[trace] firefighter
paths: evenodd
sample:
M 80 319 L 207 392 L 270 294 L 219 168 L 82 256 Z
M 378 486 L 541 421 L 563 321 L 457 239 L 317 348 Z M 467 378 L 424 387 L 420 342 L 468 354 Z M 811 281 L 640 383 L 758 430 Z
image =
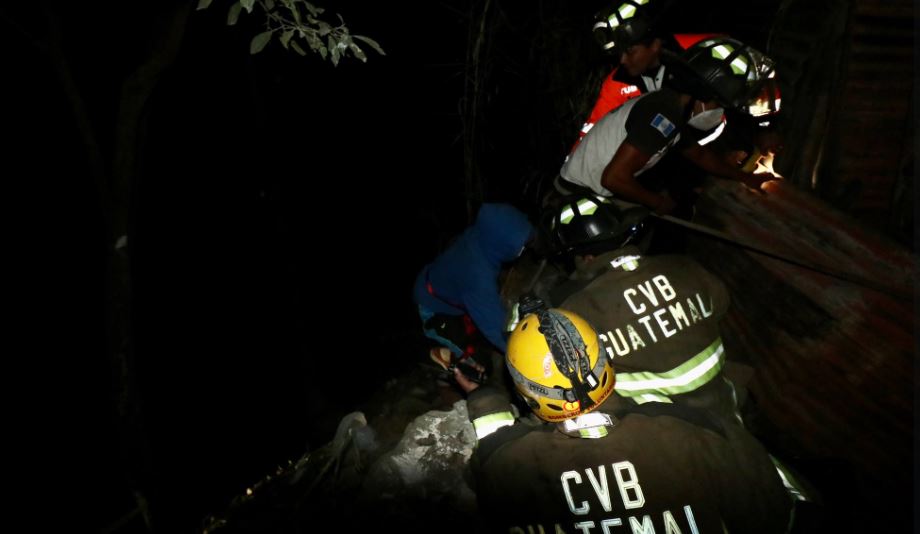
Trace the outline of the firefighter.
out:
M 479 441 L 470 461 L 480 508 L 487 524 L 496 531 L 516 533 L 537 532 L 615 532 L 616 527 L 634 532 L 721 532 L 770 533 L 786 532 L 790 524 L 792 502 L 764 449 L 741 426 L 727 424 L 703 410 L 675 404 L 653 403 L 641 405 L 613 393 L 619 379 L 592 326 L 577 314 L 561 309 L 548 309 L 537 302 L 528 302 L 529 311 L 510 337 L 505 361 L 516 389 L 540 423 L 515 420 L 506 396 L 490 386 L 478 386 L 456 371 L 456 380 L 468 394 L 467 408 Z
M 718 324 L 729 307 L 730 297 L 724 284 L 688 255 L 644 255 L 637 246 L 650 231 L 652 223 L 645 208 L 635 208 L 625 211 L 596 197 L 572 197 L 551 223 L 550 232 L 559 255 L 566 259 L 566 268 L 571 270 L 570 281 L 550 291 L 552 302 L 583 317 L 598 330 L 602 349 L 617 369 L 616 392 L 640 403 L 652 401 L 681 404 L 711 410 L 727 421 L 741 422 L 737 404 L 739 393 L 744 400 L 744 390 L 724 377 L 725 355 Z
M 718 176 L 736 180 L 757 191 L 764 181 L 777 178 L 769 173 L 756 174 L 744 171 L 730 164 L 707 147 L 698 143 L 704 134 L 721 125 L 725 108 L 741 109 L 745 107 L 752 95 L 760 90 L 763 80 L 763 69 L 771 68 L 761 54 L 739 42 L 728 38 L 714 38 L 705 40 L 691 47 L 679 58 L 671 58 L 662 89 L 630 100 L 604 117 L 591 129 L 562 166 L 556 188 L 562 193 L 589 192 L 616 199 L 622 204 L 643 205 L 660 214 L 670 213 L 678 205 L 670 195 L 648 183 L 643 183 L 643 173 L 652 167 L 673 148 L 706 172 Z
M 671 2 L 667 0 L 629 0 L 607 7 L 595 15 L 592 30 L 595 38 L 604 54 L 612 57 L 616 64 L 603 81 L 598 97 L 570 152 L 574 151 L 580 141 L 599 119 L 631 99 L 661 88 L 666 68 L 661 58 L 665 50 L 678 54 L 704 39 L 718 36 L 718 34 L 680 34 L 670 35 L 662 30 L 662 20 Z M 672 153 L 666 155 L 661 162 L 644 173 L 643 181 L 653 190 L 667 189 L 669 195 L 677 205 L 669 214 L 688 219 L 692 218 L 696 192 L 706 173 L 694 166 L 688 166 L 686 160 Z M 722 122 L 710 131 L 697 135 L 698 143 L 706 144 L 719 139 L 727 123 L 724 116 Z M 728 125 L 731 139 L 737 139 L 739 127 L 747 130 L 734 115 Z M 662 236 L 670 248 L 678 248 L 683 235 Z M 561 182 L 562 177 L 557 177 L 556 190 L 572 191 Z M 718 151 L 726 152 L 725 139 L 720 139 Z M 679 180 L 672 180 L 672 176 L 679 176 Z M 664 242 L 660 238 L 656 243 Z
M 708 411 L 726 424 L 745 426 L 746 417 L 759 415 L 746 387 L 754 371 L 748 365 L 726 360 L 719 324 L 729 308 L 730 297 L 724 283 L 688 255 L 645 255 L 643 251 L 655 224 L 644 208 L 621 209 L 599 197 L 570 197 L 544 230 L 564 268 L 570 271 L 569 280 L 549 291 L 551 302 L 580 315 L 597 329 L 601 348 L 618 372 L 614 392 L 639 404 L 666 403 Z M 817 501 L 818 492 L 789 465 L 771 456 L 790 496 L 797 501 Z
M 616 64 L 604 79 L 597 99 L 570 152 L 598 120 L 630 99 L 661 88 L 665 70 L 662 54 L 681 53 L 703 40 L 727 36 L 716 33 L 668 34 L 662 30 L 662 21 L 672 2 L 668 0 L 643 1 L 639 0 L 626 0 L 598 12 L 595 16 L 592 31 L 603 53 L 613 58 Z M 777 130 L 780 107 L 780 97 L 778 81 L 770 59 L 763 55 L 763 61 L 770 63 L 760 93 L 752 98 L 750 108 L 742 113 L 727 108 L 722 125 L 701 140 L 703 144 L 717 140 L 717 151 L 741 153 L 745 156 L 778 153 L 782 148 L 782 137 Z
M 443 252 L 420 271 L 415 280 L 413 296 L 418 308 L 425 335 L 439 345 L 430 351 L 431 359 L 446 369 L 460 361 L 486 372 L 490 363 L 489 351 L 493 348 L 504 353 L 506 346 L 504 327 L 506 312 L 500 296 L 498 278 L 503 264 L 515 260 L 533 237 L 534 229 L 525 214 L 510 204 L 484 203 L 480 209 L 474 222 Z
M 570 153 L 599 119 L 631 99 L 661 88 L 664 77 L 665 67 L 661 60 L 662 50 L 666 49 L 678 53 L 706 38 L 715 37 L 719 34 L 677 34 L 670 36 L 661 31 L 659 22 L 665 10 L 661 1 L 645 2 L 629 0 L 623 3 L 602 10 L 595 15 L 592 31 L 603 52 L 614 59 L 616 64 L 604 79 L 597 99 L 587 119 L 579 132 L 579 136 Z
M 592 31 L 603 53 L 613 58 L 616 64 L 604 79 L 597 99 L 586 121 L 572 150 L 598 120 L 630 99 L 661 88 L 665 69 L 662 59 L 663 50 L 679 54 L 703 40 L 726 36 L 716 33 L 676 34 L 670 35 L 662 30 L 662 21 L 672 2 L 668 0 L 627 0 L 604 9 L 595 15 Z M 772 64 L 761 92 L 754 98 L 749 113 L 737 113 L 726 109 L 726 114 L 732 116 L 727 125 L 738 126 L 732 137 L 744 137 L 745 148 L 751 150 L 755 145 L 764 153 L 781 149 L 781 142 L 775 129 L 779 111 L 779 90 L 771 59 L 763 57 Z

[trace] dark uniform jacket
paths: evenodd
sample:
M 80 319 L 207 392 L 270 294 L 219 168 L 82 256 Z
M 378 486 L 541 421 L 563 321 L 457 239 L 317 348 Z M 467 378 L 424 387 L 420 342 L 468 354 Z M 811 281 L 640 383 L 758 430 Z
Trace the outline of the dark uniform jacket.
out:
M 559 306 L 583 316 L 595 329 L 616 373 L 615 392 L 641 403 L 650 401 L 679 402 L 695 407 L 713 409 L 732 420 L 736 410 L 733 386 L 722 377 L 725 355 L 719 331 L 719 321 L 726 312 L 730 299 L 723 283 L 688 256 L 672 255 L 642 257 L 617 267 L 611 266 L 610 260 L 623 255 L 622 251 L 599 256 L 591 265 L 600 273 L 582 289 L 564 299 Z
M 612 395 L 597 411 L 619 414 L 619 419 L 604 438 L 590 439 L 571 437 L 557 431 L 555 425 L 530 425 L 519 422 L 482 437 L 470 461 L 479 503 L 487 524 L 496 532 L 523 533 L 621 533 L 641 532 L 698 534 L 787 532 L 792 504 L 778 475 L 762 446 L 737 424 L 723 424 L 703 410 L 658 403 L 628 407 L 633 401 Z M 507 398 L 489 387 L 481 387 L 470 394 L 468 405 L 471 421 L 508 408 Z

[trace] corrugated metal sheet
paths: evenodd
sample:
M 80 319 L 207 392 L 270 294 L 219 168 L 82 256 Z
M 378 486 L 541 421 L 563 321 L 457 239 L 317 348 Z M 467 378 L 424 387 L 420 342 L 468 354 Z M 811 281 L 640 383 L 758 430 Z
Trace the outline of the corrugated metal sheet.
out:
M 832 147 L 828 154 L 836 160 L 822 176 L 822 180 L 834 180 L 842 184 L 859 184 L 858 192 L 847 199 L 846 207 L 854 216 L 880 227 L 887 224 L 897 181 L 900 163 L 905 156 L 912 133 L 911 101 L 913 94 L 913 72 L 914 36 L 913 2 L 903 0 L 881 1 L 860 0 L 856 2 L 850 16 L 846 41 L 848 48 L 844 61 L 844 77 L 830 134 Z M 841 191 L 841 187 L 830 186 L 823 189 Z
M 786 152 L 777 159 L 778 168 L 800 187 L 813 190 L 824 199 L 862 221 L 906 242 L 913 208 L 902 201 L 905 180 L 902 170 L 912 157 L 914 70 L 914 4 L 908 0 L 789 0 L 781 7 L 771 32 L 769 52 L 778 63 L 780 80 L 784 85 Z
M 742 242 L 865 280 L 870 285 L 883 285 L 888 291 L 880 291 L 705 238 L 691 239 L 692 254 L 729 284 L 733 301 L 722 332 L 728 354 L 756 368 L 755 378 L 750 388 L 769 418 L 809 455 L 844 459 L 861 479 L 892 487 L 910 487 L 912 474 L 908 468 L 913 458 L 914 361 L 916 321 L 912 299 L 917 260 L 900 246 L 790 184 L 770 184 L 768 195 L 757 195 L 735 183 L 719 180 L 709 186 L 699 205 L 702 223 L 723 230 Z

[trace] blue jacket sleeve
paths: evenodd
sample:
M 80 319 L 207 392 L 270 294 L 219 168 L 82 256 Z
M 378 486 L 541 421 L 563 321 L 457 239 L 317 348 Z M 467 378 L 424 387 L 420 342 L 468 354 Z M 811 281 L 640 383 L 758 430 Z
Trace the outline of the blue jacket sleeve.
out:
M 464 298 L 464 304 L 470 316 L 477 327 L 487 340 L 504 354 L 507 347 L 507 342 L 503 328 L 506 312 L 500 297 L 499 290 L 496 282 L 492 280 L 489 284 L 485 282 L 476 287 L 474 291 L 469 291 Z

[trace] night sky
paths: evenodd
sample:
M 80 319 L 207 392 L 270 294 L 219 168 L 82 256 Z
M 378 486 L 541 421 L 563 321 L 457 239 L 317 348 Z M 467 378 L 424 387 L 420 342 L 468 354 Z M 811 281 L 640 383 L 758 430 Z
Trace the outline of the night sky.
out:
M 156 495 L 171 506 L 169 521 L 190 528 L 271 468 L 331 439 L 337 419 L 357 407 L 375 389 L 422 356 L 417 320 L 410 293 L 415 274 L 466 222 L 459 102 L 463 94 L 463 64 L 467 41 L 466 3 L 337 2 L 332 11 L 341 13 L 352 32 L 373 37 L 388 53 L 384 58 L 367 49 L 367 64 L 348 57 L 337 68 L 313 55 L 303 59 L 272 43 L 259 55 L 249 56 L 247 43 L 258 27 L 244 15 L 236 28 L 223 24 L 228 3 L 217 0 L 209 10 L 191 14 L 181 50 L 149 99 L 133 206 L 134 326 L 137 373 L 149 445 L 147 473 Z M 38 505 L 33 519 L 50 513 L 78 531 L 101 529 L 135 506 L 120 464 L 105 343 L 105 229 L 71 108 L 49 59 L 7 25 L 4 88 L 8 201 L 24 213 L 9 229 L 23 240 L 21 251 L 12 255 L 24 268 L 11 282 L 27 293 L 17 317 L 25 325 L 22 348 L 7 357 L 23 365 L 24 428 L 38 428 L 29 494 Z M 549 112 L 538 107 L 541 93 L 524 91 L 540 77 L 533 67 L 533 13 L 516 7 L 503 42 L 510 54 L 490 103 L 490 142 L 482 157 L 488 200 L 517 202 L 521 158 L 530 157 L 524 136 L 556 126 L 529 120 Z M 68 56 L 103 145 L 111 147 L 119 82 L 142 51 L 131 22 L 146 17 L 143 8 L 113 7 L 118 23 L 102 21 L 99 7 L 60 7 Z M 727 29 L 722 2 L 711 2 L 711 9 L 687 11 L 685 31 Z M 22 8 L 5 16 L 33 34 L 42 26 L 39 13 Z M 561 165 L 565 136 L 555 130 L 540 156 Z M 591 47 L 590 27 L 558 29 Z M 586 21 L 592 10 L 580 5 L 569 21 Z

